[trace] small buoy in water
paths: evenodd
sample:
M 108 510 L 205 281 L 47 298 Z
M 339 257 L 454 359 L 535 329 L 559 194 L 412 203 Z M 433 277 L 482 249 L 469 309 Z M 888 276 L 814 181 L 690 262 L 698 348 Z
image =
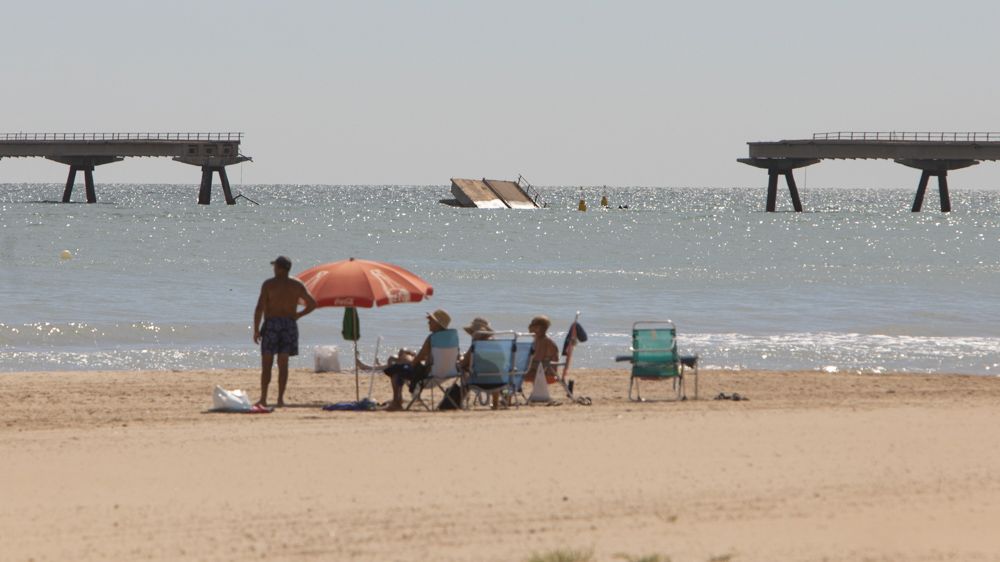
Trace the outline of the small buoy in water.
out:
M 601 201 L 601 206 L 604 207 L 608 207 L 609 205 L 608 199 L 606 195 L 603 195 Z
M 578 208 L 579 211 L 587 211 L 587 207 L 586 202 L 582 197 L 579 201 Z
M 63 250 L 60 254 L 60 259 L 64 260 L 68 260 L 73 258 L 73 257 L 72 253 L 68 250 Z

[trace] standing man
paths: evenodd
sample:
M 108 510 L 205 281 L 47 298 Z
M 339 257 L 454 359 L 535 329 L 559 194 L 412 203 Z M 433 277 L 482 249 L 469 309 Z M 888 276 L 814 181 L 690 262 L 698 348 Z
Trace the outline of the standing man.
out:
M 262 368 L 261 379 L 261 396 L 257 404 L 267 406 L 267 398 L 274 356 L 277 355 L 279 373 L 277 406 L 284 407 L 284 397 L 288 376 L 288 368 L 289 356 L 298 355 L 298 338 L 297 319 L 313 311 L 318 304 L 301 281 L 288 276 L 292 265 L 290 259 L 284 256 L 278 256 L 272 263 L 275 275 L 263 283 L 254 314 L 254 325 L 253 342 L 261 345 Z M 300 300 L 305 301 L 305 308 L 298 312 L 298 304 Z M 261 326 L 262 316 L 264 320 Z

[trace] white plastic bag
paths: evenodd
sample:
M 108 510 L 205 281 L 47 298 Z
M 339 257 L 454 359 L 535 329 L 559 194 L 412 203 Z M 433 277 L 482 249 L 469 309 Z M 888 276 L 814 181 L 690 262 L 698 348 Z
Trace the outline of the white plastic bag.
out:
M 213 392 L 213 409 L 221 411 L 249 411 L 252 407 L 250 399 L 244 390 L 236 390 L 230 391 L 216 385 Z
M 341 370 L 339 361 L 338 350 L 337 346 L 317 346 L 315 349 L 315 373 L 328 372 L 338 372 Z
M 529 402 L 539 402 L 544 403 L 551 402 L 552 400 L 548 387 L 547 379 L 543 364 L 539 361 L 535 374 L 532 392 L 529 397 Z

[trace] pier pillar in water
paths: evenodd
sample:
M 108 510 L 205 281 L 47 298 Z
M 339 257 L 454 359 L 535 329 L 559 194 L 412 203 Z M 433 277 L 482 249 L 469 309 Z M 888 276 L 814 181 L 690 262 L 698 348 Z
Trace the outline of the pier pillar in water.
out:
M 793 174 L 794 169 L 803 167 L 818 163 L 819 159 L 803 158 L 744 158 L 737 161 L 750 165 L 768 170 L 768 183 L 766 199 L 766 212 L 775 212 L 776 208 L 779 176 L 783 176 L 787 185 L 794 210 L 801 213 L 803 209 Z
M 96 203 L 97 201 L 93 171 L 96 166 L 114 162 L 120 161 L 124 158 L 118 157 L 74 157 L 70 158 L 51 158 L 49 159 L 69 165 L 69 171 L 62 199 L 62 203 L 69 203 L 74 189 L 77 171 L 82 171 L 84 174 L 86 198 L 87 203 Z
M 940 208 L 942 212 L 951 212 L 951 206 L 950 195 L 947 180 L 948 171 L 968 167 L 980 163 L 975 160 L 927 160 L 897 159 L 896 162 L 922 171 L 911 212 L 921 212 L 927 187 L 931 177 L 937 177 L 939 190 Z
M 224 166 L 202 165 L 202 176 L 198 200 L 199 204 L 210 205 L 212 181 L 214 173 L 218 172 L 222 186 L 225 199 L 227 204 L 231 205 L 235 204 L 235 199 L 232 194 L 230 185 L 226 171 Z

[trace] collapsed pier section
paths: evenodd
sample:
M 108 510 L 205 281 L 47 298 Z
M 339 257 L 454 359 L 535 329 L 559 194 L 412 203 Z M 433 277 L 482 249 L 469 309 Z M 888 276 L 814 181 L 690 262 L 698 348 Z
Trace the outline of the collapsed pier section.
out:
M 455 205 L 463 207 L 490 209 L 536 209 L 544 206 L 536 189 L 521 176 L 516 181 L 485 179 L 480 180 L 459 178 L 451 178 L 451 191 L 455 198 Z

